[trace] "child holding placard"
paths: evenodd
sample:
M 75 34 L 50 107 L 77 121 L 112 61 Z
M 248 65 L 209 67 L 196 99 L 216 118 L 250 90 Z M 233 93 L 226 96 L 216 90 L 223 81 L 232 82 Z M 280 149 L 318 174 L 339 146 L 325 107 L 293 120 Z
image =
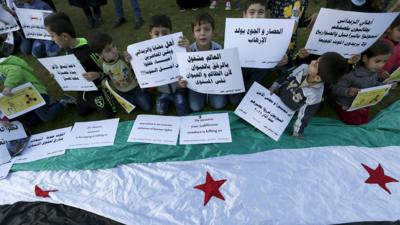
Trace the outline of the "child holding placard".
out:
M 309 120 L 316 112 L 322 99 L 324 88 L 324 84 L 328 84 L 335 83 L 338 77 L 346 71 L 347 67 L 346 61 L 339 53 L 329 52 L 324 54 L 316 60 L 313 60 L 309 65 L 303 64 L 294 70 L 289 76 L 281 77 L 273 83 L 270 89 L 271 93 L 276 91 L 285 105 L 294 111 L 298 111 L 297 118 L 294 124 L 293 136 L 302 138 L 304 130 L 307 125 Z
M 87 72 L 83 76 L 89 81 L 93 81 L 97 86 L 98 84 L 99 91 L 80 92 L 81 96 L 78 100 L 77 111 L 80 116 L 87 116 L 96 110 L 102 112 L 105 117 L 108 118 L 112 117 L 116 111 L 115 105 L 111 95 L 101 87 L 102 75 L 103 77 L 102 71 L 98 63 L 98 58 L 90 49 L 85 38 L 76 38 L 75 29 L 69 17 L 64 13 L 58 13 L 52 14 L 46 17 L 44 23 L 47 30 L 54 41 L 58 45 L 68 53 L 66 54 L 74 54 Z
M 378 41 L 365 51 L 362 54 L 361 61 L 361 65 L 352 71 L 346 74 L 333 86 L 332 91 L 336 104 L 336 110 L 338 113 L 341 120 L 346 124 L 357 125 L 368 123 L 370 121 L 369 112 L 369 108 L 363 108 L 356 110 L 350 112 L 346 111 L 351 105 L 361 88 L 362 89 L 377 86 L 380 84 L 378 74 L 383 68 L 390 56 L 391 52 L 391 47 L 386 42 Z
M 177 114 L 181 116 L 183 115 L 187 115 L 190 111 L 187 99 L 186 92 L 186 82 L 180 78 L 177 82 L 172 83 L 164 85 L 158 87 L 159 94 L 156 100 L 156 109 L 157 113 L 163 115 L 167 113 L 169 109 L 171 103 L 175 105 Z M 171 34 L 172 28 L 172 23 L 169 17 L 162 14 L 151 16 L 149 28 L 150 28 L 149 34 L 151 39 L 160 37 Z M 187 38 L 181 37 L 178 43 L 179 46 L 184 47 L 189 51 L 189 42 Z M 132 57 L 128 54 L 126 56 L 126 61 L 131 61 Z
M 392 49 L 392 53 L 386 64 L 385 64 L 383 68 L 385 72 L 391 73 L 400 67 L 400 16 L 397 16 L 397 17 L 392 23 L 388 29 L 383 39 L 381 39 L 391 45 Z
M 93 36 L 93 37 L 89 43 L 91 50 L 99 56 L 102 60 L 102 67 L 104 72 L 111 80 L 111 85 L 116 91 L 121 96 L 128 101 L 134 105 L 138 105 L 143 111 L 151 111 L 151 102 L 150 95 L 139 87 L 136 77 L 128 63 L 123 60 L 123 56 L 119 54 L 117 47 L 113 43 L 112 37 L 109 35 L 104 33 L 100 33 Z
M 197 15 L 194 19 L 192 23 L 192 29 L 195 40 L 195 42 L 190 46 L 190 50 L 193 52 L 201 51 L 218 50 L 222 49 L 221 45 L 213 41 L 212 40 L 214 32 L 215 26 L 214 20 L 209 13 L 202 13 Z M 228 100 L 226 95 L 206 94 L 200 93 L 189 89 L 188 94 L 190 109 L 195 112 L 201 111 L 204 107 L 206 99 L 208 99 L 210 106 L 214 109 L 221 109 L 226 105 Z

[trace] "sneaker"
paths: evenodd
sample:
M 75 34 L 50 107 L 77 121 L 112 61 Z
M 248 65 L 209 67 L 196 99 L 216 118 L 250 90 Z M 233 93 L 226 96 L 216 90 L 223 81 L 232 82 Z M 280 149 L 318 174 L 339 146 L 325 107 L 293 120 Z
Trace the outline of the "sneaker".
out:
M 212 1 L 209 7 L 211 9 L 215 9 L 216 7 L 217 2 L 215 0 L 213 1 Z
M 77 99 L 75 97 L 68 95 L 64 94 L 64 96 L 60 99 L 59 100 L 59 101 L 65 108 L 69 108 L 67 107 L 75 105 L 77 104 Z
M 119 18 L 115 21 L 114 22 L 112 26 L 113 29 L 118 27 L 126 22 L 126 19 L 124 17 L 120 17 L 122 18 Z
M 228 0 L 225 5 L 225 10 L 231 10 L 231 4 Z
M 180 13 L 181 12 L 185 12 L 187 10 L 184 8 L 179 8 Z
M 140 28 L 144 23 L 144 21 L 142 17 L 140 17 L 136 19 L 134 23 L 134 28 L 135 30 L 140 29 Z

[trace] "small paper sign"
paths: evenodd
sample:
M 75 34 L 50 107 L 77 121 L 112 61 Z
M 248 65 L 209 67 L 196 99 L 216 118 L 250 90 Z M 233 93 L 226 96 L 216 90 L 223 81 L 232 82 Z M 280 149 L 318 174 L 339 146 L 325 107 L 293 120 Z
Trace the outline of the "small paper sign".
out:
M 384 83 L 390 83 L 400 81 L 400 67 L 392 73 L 389 78 L 384 81 Z
M 16 8 L 16 13 L 18 17 L 22 29 L 24 33 L 26 38 L 37 39 L 47 40 L 51 40 L 50 34 L 46 31 L 46 29 L 44 25 L 44 18 L 49 15 L 53 13 L 52 11 L 44 10 L 27 9 L 23 8 Z
M 390 84 L 386 84 L 388 85 L 383 85 L 375 87 L 368 88 L 362 89 L 359 91 L 351 106 L 347 111 L 353 111 L 358 109 L 367 107 L 375 105 L 379 103 L 389 91 L 392 85 Z
M 2 125 L 4 124 L 0 124 L 0 138 L 6 140 L 6 141 L 10 141 L 20 139 L 27 137 L 27 135 L 23 126 L 19 121 L 13 121 L 7 126 Z
M 125 109 L 127 113 L 129 113 L 133 110 L 135 109 L 135 105 L 132 104 L 121 96 L 116 92 L 113 90 L 109 84 L 108 80 L 105 80 L 104 83 L 104 85 L 110 92 L 119 104 Z
M 31 83 L 27 83 L 12 89 L 12 96 L 5 96 L 0 93 L 0 109 L 5 116 L 9 119 L 12 119 L 31 111 L 36 109 L 46 104 L 44 100 L 38 91 L 34 87 Z

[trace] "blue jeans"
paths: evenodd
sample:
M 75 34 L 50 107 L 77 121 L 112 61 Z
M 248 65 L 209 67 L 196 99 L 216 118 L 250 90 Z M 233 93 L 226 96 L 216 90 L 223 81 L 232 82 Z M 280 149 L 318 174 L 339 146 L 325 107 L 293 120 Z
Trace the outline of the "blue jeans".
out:
M 23 39 L 22 39 L 22 41 L 20 47 L 21 52 L 25 54 L 31 54 L 35 57 L 37 58 L 57 56 L 59 53 L 61 49 L 60 48 L 57 44 L 52 41 L 46 40 Z
M 189 108 L 187 100 L 186 93 L 182 90 L 178 90 L 174 93 L 169 94 L 167 93 L 159 93 L 159 94 L 156 101 L 156 109 L 157 113 L 162 115 L 167 114 L 168 111 L 171 103 L 175 104 L 177 115 L 181 116 L 189 114 Z
M 114 0 L 114 5 L 116 14 L 118 18 L 124 18 L 123 4 L 122 0 Z M 136 18 L 137 19 L 142 17 L 141 12 L 141 10 L 139 6 L 138 0 L 131 0 L 131 6 L 134 12 L 134 14 Z
M 210 106 L 214 109 L 220 109 L 226 106 L 228 100 L 226 95 L 206 94 L 196 92 L 192 90 L 189 90 L 188 96 L 189 100 L 190 109 L 195 112 L 201 111 L 204 107 L 206 100 L 207 96 Z
M 59 113 L 60 112 L 65 109 L 64 105 L 59 102 L 50 103 L 50 99 L 48 95 L 46 94 L 41 94 L 46 103 L 46 104 L 26 114 L 27 124 L 28 125 L 33 125 L 37 124 L 41 122 L 47 122 L 55 118 Z
M 138 106 L 144 111 L 150 111 L 151 109 L 151 99 L 149 93 L 144 91 L 138 87 L 137 87 L 132 90 L 127 92 L 122 92 L 118 91 L 119 96 L 120 95 L 128 101 L 133 104 Z

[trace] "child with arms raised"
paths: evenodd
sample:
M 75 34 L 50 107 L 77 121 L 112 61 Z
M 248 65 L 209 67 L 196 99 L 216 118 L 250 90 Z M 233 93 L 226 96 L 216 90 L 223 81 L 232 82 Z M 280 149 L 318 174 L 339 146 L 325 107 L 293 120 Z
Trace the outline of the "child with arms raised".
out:
M 134 105 L 138 105 L 143 111 L 150 111 L 151 107 L 151 102 L 150 95 L 139 87 L 136 77 L 128 63 L 123 60 L 123 56 L 118 52 L 117 48 L 114 44 L 111 36 L 105 33 L 101 33 L 93 36 L 89 43 L 91 50 L 99 56 L 102 60 L 102 67 L 104 72 L 111 80 L 111 85 L 116 91 L 120 95 L 128 101 Z
M 346 111 L 351 105 L 361 88 L 362 89 L 377 86 L 381 83 L 378 81 L 379 73 L 387 62 L 391 53 L 391 48 L 389 44 L 379 41 L 362 53 L 361 60 L 361 65 L 356 68 L 352 71 L 346 74 L 333 86 L 332 91 L 336 104 L 336 110 L 338 113 L 341 120 L 345 123 L 353 125 L 358 125 L 367 123 L 370 121 L 369 112 L 369 108 L 363 108 L 348 112 Z
M 324 84 L 328 84 L 335 83 L 338 78 L 341 74 L 344 74 L 347 68 L 347 62 L 340 54 L 332 52 L 328 52 L 319 57 L 317 60 L 313 60 L 309 65 L 303 64 L 294 70 L 293 73 L 285 77 L 281 77 L 273 83 L 269 90 L 272 92 L 277 92 L 278 95 L 285 104 L 287 106 L 294 111 L 298 111 L 296 120 L 294 124 L 293 136 L 302 138 L 304 130 L 307 125 L 309 120 L 316 112 L 322 99 L 324 88 Z
M 78 104 L 77 108 L 79 116 L 87 116 L 94 111 L 99 111 L 107 118 L 112 117 L 116 111 L 112 96 L 102 89 L 101 84 L 102 77 L 103 75 L 97 57 L 90 49 L 85 38 L 76 38 L 75 29 L 69 17 L 64 13 L 60 12 L 47 16 L 44 21 L 44 25 L 55 43 L 65 50 L 67 54 L 74 54 L 87 72 L 83 76 L 89 81 L 93 81 L 98 86 L 99 90 L 86 92 L 80 92 L 81 97 L 78 100 Z

